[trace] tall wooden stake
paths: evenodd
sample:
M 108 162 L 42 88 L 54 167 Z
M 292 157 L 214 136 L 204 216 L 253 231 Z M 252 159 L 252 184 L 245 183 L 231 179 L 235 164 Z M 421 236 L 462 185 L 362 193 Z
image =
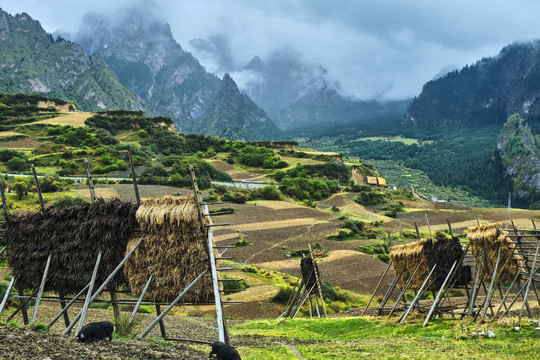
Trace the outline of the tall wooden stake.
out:
M 131 323 L 135 317 L 138 310 L 146 294 L 150 284 L 153 276 L 151 274 L 138 300 L 129 319 L 128 323 Z
M 96 291 L 88 303 L 90 304 L 100 295 L 103 290 L 114 277 L 118 271 L 122 268 L 125 263 L 131 256 L 142 242 L 144 239 L 144 237 L 141 237 L 135 246 L 126 254 L 124 258 L 111 273 L 107 278 Z M 64 331 L 63 335 L 67 335 L 71 330 L 75 323 L 79 320 L 82 315 L 82 311 L 77 314 L 77 315 L 68 328 Z
M 0 177 L 0 193 L 2 202 L 2 206 L 4 217 L 8 215 L 7 203 L 6 201 L 4 183 L 3 181 Z
M 86 172 L 88 187 L 89 187 L 90 197 L 91 203 L 94 203 L 96 201 L 96 197 L 95 192 L 93 180 L 91 175 L 90 166 L 90 165 L 87 159 L 84 159 L 85 168 Z
M 65 310 L 67 311 L 63 311 L 63 316 L 66 328 L 68 327 L 70 323 L 69 316 L 67 309 Z M 66 306 L 65 297 L 63 293 L 60 293 L 59 296 L 61 308 L 64 309 Z
M 430 235 L 430 236 L 433 240 L 433 237 L 429 221 L 427 214 L 426 212 L 425 215 L 425 216 L 428 228 Z
M 137 182 L 137 178 L 134 165 L 131 148 L 129 144 L 127 146 L 130 165 L 132 176 L 137 205 L 140 206 L 140 198 L 138 186 Z
M 423 324 L 423 327 L 425 327 L 429 321 L 439 302 L 441 296 L 449 280 L 452 275 L 458 261 L 457 259 L 453 264 L 448 274 L 440 288 L 440 289 L 435 299 L 425 320 Z
M 32 163 L 31 167 L 33 174 L 35 182 L 39 200 L 41 209 L 43 212 L 45 209 L 45 207 L 43 199 L 39 181 L 34 165 Z
M 404 295 L 409 286 L 420 267 L 422 263 L 422 260 L 417 266 L 415 270 L 412 275 L 408 278 L 403 288 L 398 296 L 394 305 L 388 315 L 388 317 L 390 317 L 398 306 L 401 299 Z
M 324 316 L 326 317 L 326 312 L 324 299 L 323 297 L 321 285 L 315 260 L 314 259 L 312 251 L 311 244 L 308 244 L 309 249 L 314 271 L 318 292 L 321 302 Z
M 484 306 L 482 312 L 482 318 L 484 318 L 485 320 L 487 310 L 491 302 L 491 298 L 492 294 L 493 294 L 495 281 L 497 277 L 497 271 L 499 266 L 501 255 L 501 247 L 499 246 L 497 259 L 495 265 L 491 280 L 489 289 L 487 292 L 486 297 L 484 302 Z
M 0 305 L 0 314 L 1 314 L 4 308 L 8 298 L 13 286 L 15 279 L 13 276 L 12 278 L 5 293 L 2 301 Z
M 153 322 L 153 323 L 148 326 L 145 330 L 138 338 L 140 339 L 144 338 L 167 313 L 182 299 L 185 294 L 188 291 L 208 272 L 208 269 L 204 269 L 186 288 L 181 293 Z
M 83 308 L 81 312 L 81 318 L 78 324 L 76 335 L 79 334 L 83 327 L 87 312 L 90 302 L 93 289 L 97 276 L 97 274 L 102 255 L 101 249 L 98 254 L 94 269 L 92 275 L 89 288 L 86 296 L 85 301 Z M 70 325 L 72 328 L 71 324 Z
M 87 290 L 90 285 L 90 283 L 88 283 L 79 293 L 75 295 L 67 305 L 63 306 L 62 310 L 58 313 L 48 325 L 49 328 L 53 326 L 55 322 L 63 315 L 61 314 L 65 314 L 71 305 Z M 68 327 L 70 323 L 68 318 L 68 321 L 66 325 L 66 329 Z
M 416 296 L 411 303 L 409 307 L 400 320 L 399 324 L 401 324 L 404 322 L 408 315 L 412 310 L 416 303 L 420 297 L 425 291 L 426 285 L 436 267 L 437 267 L 437 264 L 435 264 L 430 272 L 424 281 Z
M 30 321 L 32 323 L 34 323 L 37 316 L 37 313 L 41 299 L 45 285 L 47 278 L 49 267 L 51 260 L 51 254 L 49 254 L 47 260 L 41 283 L 37 297 L 35 303 L 32 317 Z
M 369 306 L 376 294 L 376 293 L 380 286 L 384 278 L 391 267 L 392 263 L 392 261 L 390 261 L 388 265 L 380 279 L 373 293 L 366 306 L 361 314 L 362 317 L 366 312 Z
M 526 289 L 524 295 L 524 300 L 521 308 L 520 311 L 518 319 L 518 324 L 519 324 L 521 320 L 528 295 L 531 284 L 533 280 L 533 276 L 536 274 L 532 271 L 526 285 Z M 534 258 L 533 262 L 532 269 L 536 269 L 536 265 L 538 254 L 540 244 L 540 240 L 537 244 Z
M 165 325 L 164 327 L 163 319 L 160 319 L 158 322 L 159 324 L 161 335 L 164 341 L 167 337 L 166 334 Z M 159 304 L 157 304 L 155 305 L 156 311 L 156 315 L 159 317 L 161 314 L 161 309 Z

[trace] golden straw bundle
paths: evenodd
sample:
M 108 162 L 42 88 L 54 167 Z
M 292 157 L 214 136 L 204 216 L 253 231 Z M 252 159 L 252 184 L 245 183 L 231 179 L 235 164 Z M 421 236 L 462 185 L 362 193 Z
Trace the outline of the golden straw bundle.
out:
M 154 275 L 145 299 L 150 301 L 169 302 L 178 296 L 202 271 L 208 267 L 208 259 L 206 254 L 204 241 L 194 196 L 189 196 L 185 198 L 171 197 L 142 199 L 141 205 L 135 215 L 141 226 L 142 235 L 145 239 L 130 259 L 126 263 L 124 270 L 131 286 L 132 291 L 136 296 L 140 295 L 150 275 Z M 184 297 L 182 301 L 193 303 L 213 301 L 213 288 L 210 274 L 206 274 Z M 127 252 L 133 247 L 138 239 L 134 238 L 128 243 Z
M 508 232 L 500 230 L 501 223 L 492 223 L 469 228 L 467 238 L 470 243 L 470 246 L 477 268 L 482 257 L 482 262 L 480 270 L 480 280 L 486 282 L 490 282 L 492 278 L 495 265 L 497 260 L 499 248 L 501 249 L 501 256 L 497 273 L 501 274 L 499 280 L 500 283 L 508 283 L 512 281 L 521 265 L 522 257 L 515 252 L 515 245 L 508 236 Z

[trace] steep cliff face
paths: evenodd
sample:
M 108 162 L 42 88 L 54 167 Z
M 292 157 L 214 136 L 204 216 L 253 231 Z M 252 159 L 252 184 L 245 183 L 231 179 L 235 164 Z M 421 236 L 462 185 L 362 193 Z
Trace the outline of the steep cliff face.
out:
M 510 45 L 502 49 L 498 56 L 484 59 L 471 66 L 467 66 L 459 71 L 454 71 L 438 79 L 425 84 L 422 93 L 413 101 L 408 110 L 407 120 L 411 125 L 432 129 L 456 126 L 469 127 L 490 124 L 503 124 L 510 115 L 517 113 L 532 120 L 540 117 L 540 40 L 528 43 L 518 43 Z
M 118 76 L 124 85 L 142 97 L 148 105 L 152 114 L 170 116 L 179 130 L 185 132 L 205 133 L 212 135 L 226 136 L 228 123 L 231 119 L 245 124 L 238 136 L 252 137 L 251 133 L 261 133 L 257 124 L 244 117 L 250 112 L 240 107 L 232 107 L 224 114 L 219 113 L 222 106 L 214 104 L 223 87 L 222 80 L 206 71 L 196 59 L 182 48 L 174 39 L 169 25 L 138 8 L 132 8 L 116 18 L 110 18 L 103 16 L 86 16 L 76 39 L 90 54 L 100 54 L 104 60 Z M 209 111 L 214 119 L 220 119 L 221 127 L 208 126 L 207 122 Z M 235 98 L 241 95 L 235 85 L 228 93 Z M 243 104 L 248 107 L 257 106 L 248 98 Z M 277 130 L 266 134 L 270 138 Z
M 221 134 L 225 137 L 233 139 L 238 139 L 253 140 L 266 138 L 268 134 L 276 133 L 276 127 L 264 111 L 255 105 L 248 96 L 239 92 L 236 84 L 227 73 L 223 79 L 221 88 L 208 112 L 202 116 L 202 120 L 206 125 L 205 127 L 208 134 Z M 252 129 L 249 133 L 244 130 Z
M 540 152 L 534 136 L 525 119 L 517 114 L 510 116 L 505 124 L 500 134 L 497 146 L 498 155 L 505 172 L 505 176 L 509 179 L 514 199 L 516 199 L 519 205 L 538 207 L 540 199 Z
M 75 101 L 80 109 L 89 111 L 109 109 L 121 109 L 138 110 L 145 108 L 138 97 L 123 86 L 114 73 L 110 70 L 99 56 L 86 57 L 82 47 L 78 45 L 60 38 L 55 41 L 51 35 L 45 32 L 38 21 L 34 20 L 27 14 L 10 15 L 0 9 L 0 92 L 13 93 L 37 93 L 49 96 Z

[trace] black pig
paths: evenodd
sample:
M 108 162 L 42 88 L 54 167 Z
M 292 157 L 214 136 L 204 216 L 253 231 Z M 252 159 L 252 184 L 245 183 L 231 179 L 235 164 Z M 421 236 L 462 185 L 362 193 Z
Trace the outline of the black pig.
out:
M 81 331 L 77 335 L 77 337 L 80 342 L 91 342 L 95 339 L 104 339 L 108 337 L 110 342 L 112 339 L 112 334 L 114 330 L 114 324 L 110 322 L 106 321 L 90 323 L 83 327 Z
M 212 350 L 210 353 L 209 358 L 211 358 L 215 354 L 217 359 L 224 360 L 241 360 L 241 359 L 236 349 L 220 341 L 215 341 L 212 345 Z

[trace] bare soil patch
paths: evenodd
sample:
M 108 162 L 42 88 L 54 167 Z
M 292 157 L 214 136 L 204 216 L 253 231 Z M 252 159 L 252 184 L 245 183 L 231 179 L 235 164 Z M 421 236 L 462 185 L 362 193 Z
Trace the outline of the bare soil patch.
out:
M 16 140 L 17 141 L 0 142 L 0 148 L 4 148 L 23 149 L 33 149 L 40 145 L 40 143 L 36 141 L 26 138 L 24 139 Z

